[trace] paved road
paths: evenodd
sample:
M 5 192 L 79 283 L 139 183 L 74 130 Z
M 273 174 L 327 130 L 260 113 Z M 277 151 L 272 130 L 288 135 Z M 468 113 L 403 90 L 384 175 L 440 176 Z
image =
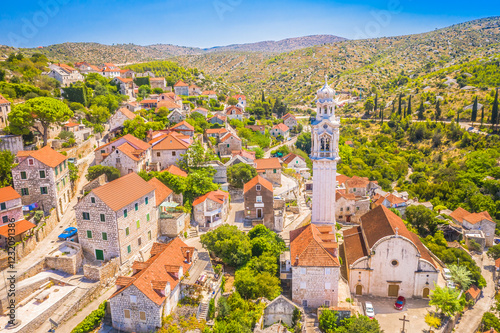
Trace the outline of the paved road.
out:
M 271 154 L 271 151 L 273 151 L 280 148 L 281 147 L 286 145 L 287 146 L 293 146 L 297 140 L 297 136 L 294 136 L 290 141 L 286 141 L 279 145 L 269 149 L 269 150 L 264 153 L 264 158 L 270 158 Z
M 471 310 L 466 311 L 455 327 L 454 333 L 467 333 L 474 332 L 478 327 L 485 312 L 489 311 L 494 302 L 495 291 L 493 277 L 493 271 L 495 268 L 495 263 L 484 253 L 480 256 L 474 256 L 474 259 L 479 267 L 481 267 L 483 277 L 487 280 L 487 286 L 483 289 L 481 298 L 474 306 Z

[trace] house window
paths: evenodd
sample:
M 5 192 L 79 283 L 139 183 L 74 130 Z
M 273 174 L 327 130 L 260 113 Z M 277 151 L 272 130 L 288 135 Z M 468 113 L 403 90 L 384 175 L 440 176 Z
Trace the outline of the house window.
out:
M 124 309 L 124 316 L 126 319 L 130 319 L 130 310 L 126 309 Z
M 25 196 L 29 195 L 29 191 L 28 188 L 21 188 L 21 195 Z
M 147 221 L 150 221 L 150 215 L 149 212 L 146 216 Z
M 67 168 L 66 163 L 66 161 L 63 161 L 64 170 L 65 169 Z
M 101 222 L 105 222 L 105 214 L 100 214 L 100 220 Z
M 230 144 L 227 144 L 227 148 L 231 147 L 230 146 Z
M 300 289 L 306 289 L 306 282 L 302 281 L 301 283 L 300 281 Z
M 157 152 L 157 157 L 160 157 L 161 155 L 161 153 L 159 152 Z
M 27 175 L 25 171 L 23 171 L 19 174 L 21 175 L 21 179 L 27 179 Z
M 91 230 L 87 230 L 87 237 L 88 239 L 92 239 L 92 231 Z
M 40 170 L 39 173 L 40 178 L 42 179 L 46 178 L 45 171 L 44 170 Z
M 139 312 L 140 316 L 140 320 L 142 321 L 146 321 L 146 313 L 143 311 L 141 311 Z
M 347 207 L 346 210 L 349 211 L 350 211 L 350 207 Z
M 8 219 L 9 221 L 8 216 L 3 216 L 2 219 L 3 224 L 4 223 L 8 223 Z
M 130 295 L 130 301 L 132 304 L 136 304 L 137 302 L 137 297 L 134 295 Z
M 356 192 L 356 188 L 353 188 L 353 192 Z
M 28 165 L 32 166 L 33 164 L 34 166 L 34 160 L 30 158 L 29 160 L 28 158 Z
M 174 150 L 172 153 L 172 156 L 176 156 L 176 152 Z
M 151 240 L 152 238 L 152 236 L 151 231 L 148 231 L 148 240 Z
M 277 170 L 275 169 L 273 169 L 273 173 L 277 173 Z
M 305 267 L 301 267 L 300 270 L 300 274 L 305 275 L 307 273 L 307 269 Z
M 42 195 L 44 194 L 48 194 L 48 192 L 47 187 L 40 187 L 40 191 Z
M 358 212 L 360 208 L 358 207 L 356 207 L 356 209 Z
M 105 150 L 101 150 L 101 154 L 104 154 L 105 152 Z
M 343 207 L 341 207 L 340 209 L 341 213 L 343 211 Z
M 140 227 L 140 221 L 138 220 L 137 219 L 136 224 L 137 229 L 141 228 Z
M 131 245 L 128 245 L 127 248 L 127 253 L 131 253 Z
M 83 220 L 90 220 L 90 214 L 87 212 L 82 212 L 82 216 Z
M 123 212 L 124 217 L 126 218 L 128 214 L 127 210 L 126 208 Z
M 138 211 L 138 203 L 135 203 L 135 211 Z
M 127 237 L 129 234 L 129 227 L 127 227 L 126 229 L 125 227 L 125 233 Z
M 256 191 L 261 191 L 261 185 L 256 185 Z
M 55 174 L 57 177 L 58 173 L 58 170 L 56 166 L 55 170 Z
M 331 268 L 327 267 L 325 269 L 325 275 L 330 275 L 331 273 Z
M 138 239 L 138 246 L 141 246 L 142 242 L 142 238 L 140 236 Z
M 324 302 L 325 306 L 326 307 L 330 307 L 330 301 L 329 300 L 325 300 L 325 304 Z
M 307 300 L 302 300 L 302 305 L 303 307 L 307 307 L 307 303 L 308 305 Z
M 262 201 L 262 196 L 256 196 L 256 201 L 257 203 L 261 203 Z
M 63 187 L 65 186 L 65 178 L 62 179 Z
M 331 283 L 330 282 L 326 282 L 325 284 L 325 288 L 326 290 L 330 290 L 331 288 Z
M 6 208 L 6 203 L 0 203 L 0 210 L 5 210 Z
M 148 197 L 145 197 L 145 204 L 148 205 L 149 199 L 148 201 Z
M 102 238 L 103 240 L 107 240 L 107 233 L 106 232 L 102 232 Z
M 91 197 L 91 203 L 95 203 L 95 197 Z

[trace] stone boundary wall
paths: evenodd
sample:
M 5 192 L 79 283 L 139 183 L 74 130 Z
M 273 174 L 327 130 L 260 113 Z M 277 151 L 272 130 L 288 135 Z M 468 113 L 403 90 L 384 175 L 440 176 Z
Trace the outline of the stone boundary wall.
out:
M 104 174 L 89 182 L 82 187 L 81 194 L 84 194 L 85 192 L 89 192 L 94 189 L 103 185 L 106 183 L 106 175 Z
M 104 284 L 108 280 L 114 278 L 120 269 L 119 258 L 114 258 L 103 266 L 98 266 L 90 264 L 83 265 L 84 275 L 87 278 L 94 281 L 99 281 Z
M 46 283 L 51 279 L 47 275 L 47 277 L 37 282 L 24 287 L 25 288 L 18 288 L 16 285 L 16 293 L 15 297 L 16 301 L 16 305 L 17 305 L 25 299 L 32 294 L 41 286 Z M 8 303 L 8 299 L 7 297 L 0 300 L 0 314 L 3 315 L 4 313 L 4 309 L 7 309 Z
M 57 250 L 53 251 L 50 255 L 45 257 L 45 263 L 46 267 L 57 270 L 74 275 L 78 272 L 82 264 L 83 258 L 82 250 L 80 244 L 66 241 L 61 244 Z M 77 251 L 74 255 L 70 256 L 61 256 L 57 257 L 51 254 L 57 251 L 64 246 L 71 247 Z

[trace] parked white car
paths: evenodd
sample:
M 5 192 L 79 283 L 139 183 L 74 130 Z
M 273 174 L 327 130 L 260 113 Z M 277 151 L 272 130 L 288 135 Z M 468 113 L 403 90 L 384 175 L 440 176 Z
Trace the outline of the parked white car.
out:
M 365 302 L 365 315 L 371 319 L 373 319 L 375 315 L 374 309 L 372 303 L 370 302 Z
M 447 280 L 450 280 L 451 278 L 451 273 L 449 269 L 448 268 L 444 268 L 443 271 L 444 278 Z

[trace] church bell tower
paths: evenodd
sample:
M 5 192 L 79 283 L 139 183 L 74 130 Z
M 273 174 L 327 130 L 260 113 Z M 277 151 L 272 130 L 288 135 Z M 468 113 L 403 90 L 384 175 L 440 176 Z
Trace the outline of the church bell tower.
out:
M 336 185 L 337 164 L 340 160 L 338 147 L 339 141 L 339 137 L 340 117 L 335 117 L 335 108 L 337 105 L 335 98 L 335 91 L 329 85 L 325 76 L 325 85 L 317 91 L 317 115 L 311 126 L 312 137 L 311 158 L 313 162 L 313 187 L 312 210 L 312 223 L 318 225 L 335 225 Z

